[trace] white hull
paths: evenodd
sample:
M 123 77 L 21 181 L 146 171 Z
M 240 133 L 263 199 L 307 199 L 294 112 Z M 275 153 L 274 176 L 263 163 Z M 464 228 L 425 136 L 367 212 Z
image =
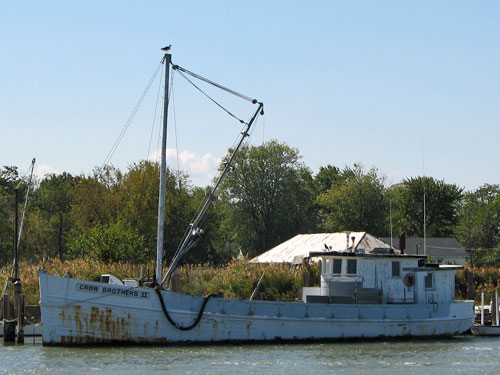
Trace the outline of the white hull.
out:
M 44 345 L 85 344 L 146 344 L 227 342 L 231 341 L 250 342 L 281 340 L 320 340 L 412 336 L 448 336 L 463 333 L 472 327 L 474 316 L 472 302 L 459 302 L 450 304 L 412 305 L 372 305 L 318 304 L 220 299 L 216 298 L 210 299 L 200 322 L 193 330 L 184 331 L 176 328 L 168 322 L 161 307 L 159 298 L 154 290 L 145 288 L 135 288 L 98 283 L 47 275 L 44 271 L 39 271 L 43 329 L 42 338 Z M 174 321 L 186 326 L 195 321 L 204 298 L 161 291 L 167 309 Z
M 500 336 L 500 326 L 490 325 L 492 326 L 482 325 L 474 325 L 471 329 L 471 330 L 474 335 L 481 336 Z

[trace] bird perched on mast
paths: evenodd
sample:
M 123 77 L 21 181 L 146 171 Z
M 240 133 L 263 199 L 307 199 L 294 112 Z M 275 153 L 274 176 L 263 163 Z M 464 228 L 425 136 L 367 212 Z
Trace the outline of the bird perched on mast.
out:
M 161 51 L 167 52 L 171 49 L 172 45 L 167 45 L 169 46 L 166 46 L 160 49 L 163 50 Z

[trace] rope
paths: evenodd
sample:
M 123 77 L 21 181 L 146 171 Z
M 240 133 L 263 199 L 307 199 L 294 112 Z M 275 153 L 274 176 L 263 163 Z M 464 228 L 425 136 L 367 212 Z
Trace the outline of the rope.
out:
M 191 325 L 187 326 L 183 326 L 179 323 L 174 321 L 171 317 L 166 308 L 160 288 L 154 288 L 159 298 L 162 309 L 169 323 L 176 328 L 180 330 L 187 331 L 192 329 L 196 327 L 200 321 L 202 317 L 207 303 L 208 303 L 209 299 L 215 296 L 215 294 L 210 294 L 204 297 L 204 300 L 201 307 L 197 317 Z

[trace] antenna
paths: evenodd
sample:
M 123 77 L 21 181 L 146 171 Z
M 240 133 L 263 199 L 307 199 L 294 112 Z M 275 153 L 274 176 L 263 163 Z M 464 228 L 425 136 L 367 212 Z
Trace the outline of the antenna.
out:
M 422 136 L 421 141 L 422 160 L 423 180 L 423 190 L 424 188 L 423 197 L 423 227 L 424 247 L 424 253 L 425 257 L 427 255 L 426 248 L 426 201 L 425 172 L 424 149 L 423 138 Z

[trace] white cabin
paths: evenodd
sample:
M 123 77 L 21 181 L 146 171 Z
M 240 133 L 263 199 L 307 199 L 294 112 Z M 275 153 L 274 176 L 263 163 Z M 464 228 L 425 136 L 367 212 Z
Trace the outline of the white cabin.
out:
M 334 252 L 311 252 L 310 257 L 321 257 L 321 287 L 303 288 L 302 296 L 303 302 L 345 304 L 420 304 L 453 303 L 455 287 L 455 271 L 464 267 L 425 263 L 426 257 L 412 255 Z

